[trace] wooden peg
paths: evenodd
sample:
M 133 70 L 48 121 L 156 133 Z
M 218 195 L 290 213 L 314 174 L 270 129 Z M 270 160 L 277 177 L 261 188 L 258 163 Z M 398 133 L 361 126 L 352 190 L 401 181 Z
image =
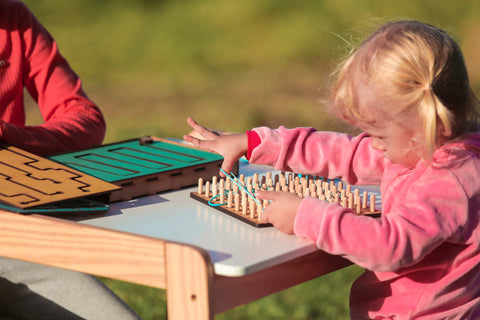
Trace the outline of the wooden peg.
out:
M 334 195 L 334 202 L 339 203 L 340 203 L 340 195 L 337 191 Z
M 219 194 L 220 196 L 219 203 L 224 203 L 225 201 L 225 185 L 224 187 L 225 182 L 224 179 L 220 179 L 219 188 Z
M 353 193 L 351 192 L 349 193 L 348 194 L 348 207 L 349 209 L 353 209 Z
M 217 189 L 218 187 L 217 178 L 216 176 L 212 178 L 212 186 L 211 184 L 212 197 L 218 196 L 217 195 Z
M 239 193 L 235 193 L 234 198 L 234 207 L 236 212 L 237 212 L 241 211 L 239 210 L 240 206 L 240 197 Z
M 225 184 L 225 189 L 227 190 L 231 190 L 232 186 L 231 188 L 231 181 L 230 179 L 226 179 Z
M 227 206 L 228 208 L 232 208 L 233 204 L 233 193 L 230 191 L 228 191 L 227 202 Z
M 198 186 L 197 193 L 200 195 L 204 194 L 203 193 L 203 178 L 199 178 L 198 181 Z
M 362 208 L 365 209 L 367 208 L 368 197 L 368 193 L 367 191 L 363 191 L 362 204 Z
M 370 197 L 370 211 L 371 213 L 375 212 L 375 200 L 376 202 L 375 196 L 373 193 Z
M 252 200 L 254 199 L 250 199 L 249 203 L 250 213 L 250 218 L 253 219 L 255 218 L 256 208 L 256 203 Z
M 241 197 L 242 197 L 241 202 L 242 200 L 242 213 L 243 215 L 247 215 L 247 197 L 245 191 L 242 190 Z
M 210 181 L 207 181 L 205 185 L 205 197 L 208 198 L 210 197 Z
M 252 184 L 259 183 L 259 179 L 258 181 L 259 176 L 258 173 L 254 173 L 253 176 L 253 178 L 251 182 Z

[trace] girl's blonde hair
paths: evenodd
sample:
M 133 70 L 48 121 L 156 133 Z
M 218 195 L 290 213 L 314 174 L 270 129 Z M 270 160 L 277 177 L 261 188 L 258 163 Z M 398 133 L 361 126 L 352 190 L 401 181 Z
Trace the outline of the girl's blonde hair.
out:
M 353 124 L 363 121 L 375 121 L 367 114 L 361 113 L 356 102 L 356 86 L 359 79 L 373 94 L 385 103 L 381 106 L 374 106 L 382 109 L 394 121 L 403 124 L 406 128 L 420 122 L 423 126 L 425 157 L 431 159 L 434 150 L 438 143 L 438 138 L 451 139 L 466 133 L 476 131 L 476 123 L 478 118 L 479 102 L 470 88 L 467 71 L 461 51 L 455 41 L 444 31 L 433 26 L 415 21 L 398 21 L 384 25 L 363 42 L 339 67 L 336 74 L 337 79 L 332 91 L 331 100 L 334 111 L 341 118 Z M 412 121 L 412 117 L 416 117 L 419 121 Z

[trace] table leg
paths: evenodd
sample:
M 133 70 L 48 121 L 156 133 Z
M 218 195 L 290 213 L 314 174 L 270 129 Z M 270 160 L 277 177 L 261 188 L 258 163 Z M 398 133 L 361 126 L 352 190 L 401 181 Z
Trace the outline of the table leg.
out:
M 205 251 L 193 247 L 172 243 L 166 243 L 166 275 L 167 309 L 168 319 L 178 320 L 180 319 L 189 320 L 193 319 L 200 320 L 214 320 L 214 311 L 212 305 L 212 298 L 213 266 L 208 255 Z

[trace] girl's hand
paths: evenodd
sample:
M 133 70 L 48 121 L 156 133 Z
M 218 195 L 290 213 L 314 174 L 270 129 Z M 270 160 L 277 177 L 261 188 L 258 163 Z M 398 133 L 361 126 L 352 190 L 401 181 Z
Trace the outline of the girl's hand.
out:
M 231 133 L 227 134 L 223 134 L 215 130 L 211 130 L 204 127 L 191 118 L 189 117 L 186 121 L 201 138 L 197 138 L 192 135 L 184 135 L 183 139 L 191 143 L 196 147 L 201 149 L 218 153 L 224 157 L 224 160 L 222 164 L 222 169 L 227 173 L 231 172 L 234 165 L 240 158 L 246 154 L 248 147 L 248 139 L 246 134 Z M 220 176 L 225 176 L 221 171 Z
M 298 208 L 302 199 L 295 194 L 287 192 L 280 192 L 259 190 L 256 193 L 258 199 L 271 201 L 269 205 L 264 210 L 261 216 L 261 223 L 272 223 L 276 228 L 285 233 L 290 234 L 294 234 L 294 223 Z

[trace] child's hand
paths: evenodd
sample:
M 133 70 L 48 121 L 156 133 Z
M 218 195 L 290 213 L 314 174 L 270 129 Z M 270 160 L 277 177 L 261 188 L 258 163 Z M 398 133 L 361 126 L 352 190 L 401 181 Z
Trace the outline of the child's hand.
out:
M 189 116 L 187 122 L 202 139 L 197 138 L 192 135 L 184 135 L 183 140 L 190 142 L 196 147 L 204 150 L 216 152 L 223 156 L 224 160 L 222 164 L 222 168 L 225 172 L 230 173 L 236 161 L 246 154 L 248 147 L 248 139 L 246 134 L 231 133 L 227 134 L 222 134 L 215 130 L 211 130 L 204 127 L 191 118 Z M 221 176 L 225 175 L 221 172 L 219 172 Z
M 264 210 L 261 216 L 261 223 L 272 223 L 276 228 L 285 233 L 290 234 L 294 234 L 294 223 L 298 208 L 302 199 L 295 194 L 287 192 L 277 192 L 260 190 L 256 192 L 257 198 L 263 200 L 270 200 L 271 202 Z

